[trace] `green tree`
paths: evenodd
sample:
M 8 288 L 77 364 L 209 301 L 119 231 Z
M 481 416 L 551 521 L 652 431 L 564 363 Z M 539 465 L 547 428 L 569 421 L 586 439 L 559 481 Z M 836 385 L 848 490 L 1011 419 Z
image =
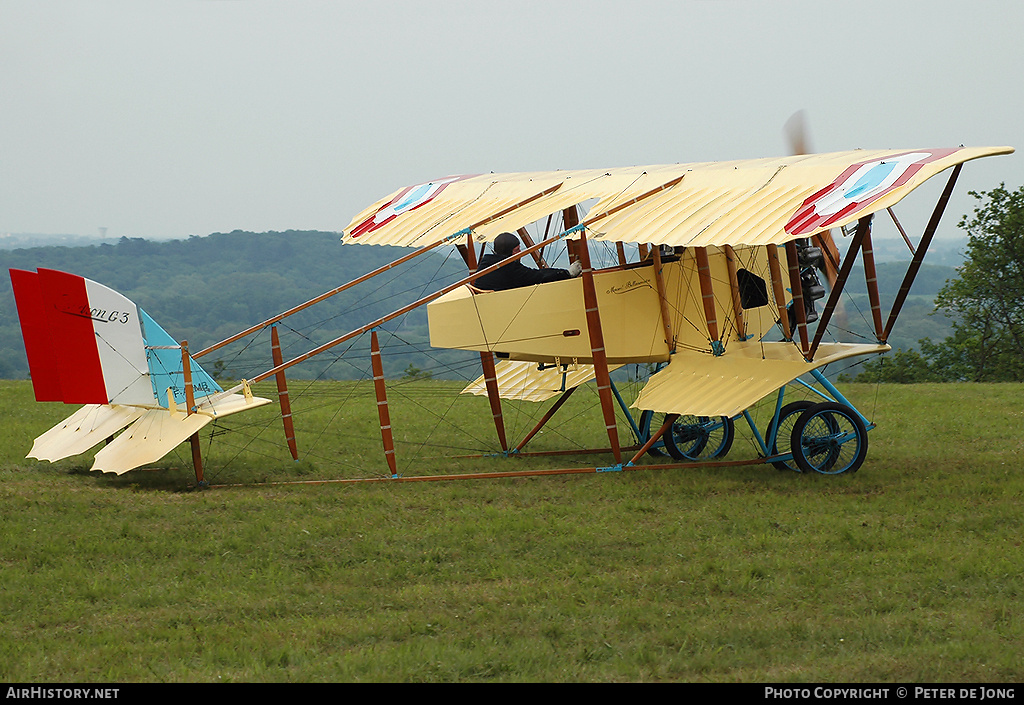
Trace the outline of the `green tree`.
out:
M 863 368 L 856 378 L 856 382 L 873 383 L 890 383 L 909 384 L 927 382 L 947 381 L 936 371 L 928 358 L 915 350 L 911 349 L 906 351 L 897 349 L 892 355 L 887 355 L 864 363 Z M 849 376 L 841 374 L 840 381 L 850 381 Z M 920 343 L 924 344 L 928 340 L 924 338 Z
M 919 340 L 920 350 L 897 350 L 893 355 L 866 363 L 856 381 L 908 383 L 934 381 L 968 381 L 983 382 L 1024 381 L 1024 186 L 1009 192 L 1002 183 L 998 188 L 985 192 L 969 192 L 979 202 L 972 216 L 964 216 L 958 226 L 967 231 L 968 241 L 964 263 L 938 293 L 935 300 L 936 308 L 952 318 L 952 334 L 938 343 L 926 338 Z
M 936 298 L 936 306 L 953 316 L 953 334 L 926 354 L 934 365 L 957 370 L 956 378 L 968 381 L 1024 381 L 1024 185 L 1011 193 L 1001 186 L 985 193 L 970 192 L 981 203 L 975 207 L 973 217 L 964 216 L 959 225 L 969 235 L 964 264 L 958 270 L 958 276 L 947 283 Z

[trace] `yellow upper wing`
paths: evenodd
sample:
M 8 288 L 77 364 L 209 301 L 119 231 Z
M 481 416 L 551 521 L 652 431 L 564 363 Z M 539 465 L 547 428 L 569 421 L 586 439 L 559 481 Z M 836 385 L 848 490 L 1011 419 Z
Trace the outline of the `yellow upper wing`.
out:
M 557 171 L 457 176 L 403 188 L 359 213 L 347 227 L 342 240 L 353 243 L 423 247 L 471 228 L 475 241 L 488 241 L 503 231 L 513 231 L 550 214 L 589 201 L 595 201 L 585 216 L 589 239 L 682 246 L 745 245 L 779 244 L 846 224 L 894 204 L 935 174 L 972 159 L 1014 152 L 1011 147 L 943 148 L 939 149 L 867 150 L 737 161 L 632 167 L 601 170 Z

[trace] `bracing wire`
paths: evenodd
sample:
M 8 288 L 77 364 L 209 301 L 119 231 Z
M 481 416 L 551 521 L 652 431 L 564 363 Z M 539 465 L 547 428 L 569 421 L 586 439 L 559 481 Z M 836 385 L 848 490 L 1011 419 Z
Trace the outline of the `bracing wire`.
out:
M 423 385 L 407 386 L 405 380 L 389 379 L 387 389 L 396 401 L 411 404 L 419 415 L 433 417 L 434 421 L 415 442 L 396 438 L 396 443 L 404 446 L 409 450 L 398 454 L 403 474 L 425 452 L 437 449 L 477 451 L 495 447 L 493 441 L 468 433 L 469 441 L 449 442 L 449 432 L 455 424 L 448 417 L 458 398 L 458 393 L 446 404 L 431 396 L 423 397 Z M 476 376 L 474 372 L 479 362 L 442 360 L 425 341 L 418 343 L 415 334 L 411 337 L 401 332 L 408 319 L 402 317 L 388 330 L 380 329 L 386 335 L 383 341 L 382 354 L 396 350 L 409 351 L 428 358 L 428 371 L 442 370 L 464 379 Z M 396 298 L 422 292 L 429 284 L 400 288 L 393 286 L 399 280 L 397 271 L 390 279 L 379 278 L 375 291 L 358 300 L 358 306 L 349 307 L 344 314 Z M 318 372 L 294 397 L 300 399 L 316 391 L 316 382 L 322 380 L 339 364 L 345 364 L 362 373 L 359 379 L 366 381 L 366 365 L 361 368 L 350 360 L 353 354 L 363 354 L 357 342 L 364 339 L 360 336 L 351 342 L 344 351 L 332 353 L 333 359 Z M 721 337 L 725 340 L 735 338 L 738 324 L 730 301 L 726 301 L 720 292 L 730 290 L 730 283 L 712 271 L 713 287 Z M 697 331 L 706 331 L 706 320 L 691 320 L 686 314 L 688 304 L 684 297 L 693 295 L 692 287 L 683 286 L 679 288 L 679 299 L 668 303 L 673 326 L 687 325 Z M 282 339 L 282 349 L 301 344 L 311 344 L 315 333 L 343 312 L 334 314 L 313 324 L 291 327 L 281 326 L 280 331 L 288 331 L 287 342 Z M 316 436 L 313 443 L 304 442 L 303 454 L 318 458 L 318 448 L 328 427 L 336 423 L 346 400 L 356 393 L 353 386 L 346 389 L 347 397 L 326 399 L 320 406 L 337 403 L 335 412 Z M 503 399 L 503 406 L 509 430 L 513 431 L 533 409 L 541 409 L 535 416 L 543 412 L 542 405 Z M 560 419 L 560 423 L 545 427 L 550 437 L 577 448 L 581 448 L 578 438 L 561 430 L 587 411 L 581 407 Z M 453 254 L 454 250 L 441 260 L 433 259 L 435 270 L 430 278 L 432 282 L 443 277 L 442 273 Z M 751 268 L 755 256 L 745 250 L 739 253 L 741 264 Z M 608 242 L 601 241 L 606 254 L 611 257 L 612 244 Z M 482 313 L 474 300 L 477 322 L 481 322 Z M 242 349 L 248 351 L 253 344 L 251 341 Z M 698 305 L 694 310 L 698 315 L 703 309 Z M 250 440 L 243 449 L 253 444 L 256 440 Z M 332 461 L 337 462 L 342 459 L 333 456 Z M 616 406 L 616 415 L 623 411 Z M 697 277 L 694 271 L 690 276 Z M 240 448 L 234 457 L 241 453 Z

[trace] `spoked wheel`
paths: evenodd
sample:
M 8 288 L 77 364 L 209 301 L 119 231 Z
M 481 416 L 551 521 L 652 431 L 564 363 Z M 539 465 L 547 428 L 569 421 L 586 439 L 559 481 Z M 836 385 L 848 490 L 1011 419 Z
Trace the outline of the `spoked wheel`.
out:
M 642 446 L 650 439 L 652 432 L 651 426 L 654 413 L 652 410 L 643 410 L 639 418 L 638 425 L 641 437 L 637 440 Z M 653 457 L 665 457 L 665 452 L 663 451 L 660 442 L 652 447 L 646 452 Z
M 814 472 L 831 475 L 856 472 L 862 464 L 866 456 L 868 445 L 867 429 L 859 415 L 847 405 L 831 402 L 825 402 L 808 407 L 799 417 L 793 426 L 790 438 L 793 460 L 802 472 Z
M 724 416 L 712 417 L 686 415 L 678 418 L 664 437 L 665 448 L 675 460 L 701 460 L 722 457 L 728 453 L 734 439 L 734 425 L 732 419 Z
M 770 455 L 791 454 L 791 432 L 800 415 L 816 403 L 809 400 L 798 400 L 785 405 L 781 408 L 777 421 L 773 418 L 768 427 L 766 435 L 770 440 L 774 434 L 774 440 L 770 449 Z M 774 461 L 772 464 L 779 470 L 791 470 L 797 472 L 801 472 L 795 461 L 790 459 Z

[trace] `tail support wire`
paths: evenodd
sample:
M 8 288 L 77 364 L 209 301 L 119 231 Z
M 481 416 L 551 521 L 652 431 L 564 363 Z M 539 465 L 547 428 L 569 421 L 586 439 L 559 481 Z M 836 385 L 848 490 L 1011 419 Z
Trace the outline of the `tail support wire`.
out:
M 250 383 L 257 383 L 274 375 L 283 370 L 306 361 L 338 345 L 367 332 L 434 300 L 471 282 L 482 276 L 510 263 L 516 259 L 530 254 L 551 243 L 567 236 L 571 231 L 566 232 L 543 241 L 495 264 L 471 274 L 445 287 L 376 320 L 322 345 L 306 353 L 251 378 Z M 466 234 L 460 231 L 459 238 Z

